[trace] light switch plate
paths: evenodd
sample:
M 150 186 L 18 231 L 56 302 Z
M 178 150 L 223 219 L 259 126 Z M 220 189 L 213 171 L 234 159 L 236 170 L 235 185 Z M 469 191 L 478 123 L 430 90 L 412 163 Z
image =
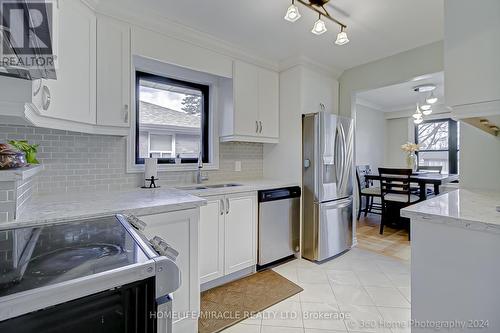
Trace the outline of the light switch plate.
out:
M 237 172 L 241 172 L 241 161 L 235 161 L 235 165 L 234 170 Z

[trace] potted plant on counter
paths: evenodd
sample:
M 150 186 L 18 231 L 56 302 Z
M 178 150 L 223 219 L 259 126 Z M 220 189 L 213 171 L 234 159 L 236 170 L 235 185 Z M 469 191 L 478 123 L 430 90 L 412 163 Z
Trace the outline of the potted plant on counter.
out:
M 16 148 L 24 152 L 26 156 L 26 160 L 28 164 L 39 164 L 39 162 L 36 157 L 37 153 L 37 150 L 39 146 L 38 144 L 29 144 L 27 141 L 23 140 L 20 141 L 12 140 L 8 142 Z

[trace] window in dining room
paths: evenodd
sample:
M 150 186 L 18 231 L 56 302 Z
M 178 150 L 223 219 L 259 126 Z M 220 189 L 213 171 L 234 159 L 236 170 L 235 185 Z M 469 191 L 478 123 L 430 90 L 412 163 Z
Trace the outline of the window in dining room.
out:
M 450 119 L 440 119 L 436 120 L 428 120 L 416 126 L 415 133 L 416 143 L 420 144 L 420 150 L 418 153 L 418 162 L 419 166 L 442 166 L 442 173 L 447 174 L 459 174 L 459 168 L 458 158 L 459 150 L 459 130 L 457 122 Z

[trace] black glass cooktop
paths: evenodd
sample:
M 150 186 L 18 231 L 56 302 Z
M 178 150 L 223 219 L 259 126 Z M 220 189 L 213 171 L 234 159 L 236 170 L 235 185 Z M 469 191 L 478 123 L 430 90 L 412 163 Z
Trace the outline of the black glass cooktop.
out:
M 115 217 L 110 217 L 86 221 L 0 231 L 0 297 L 15 293 L 45 286 L 102 272 L 137 263 L 145 262 L 149 259 L 132 237 Z

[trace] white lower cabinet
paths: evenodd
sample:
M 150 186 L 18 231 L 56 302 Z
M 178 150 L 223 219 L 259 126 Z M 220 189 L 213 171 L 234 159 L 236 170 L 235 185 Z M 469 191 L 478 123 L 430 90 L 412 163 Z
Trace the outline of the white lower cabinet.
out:
M 208 202 L 207 206 L 202 207 L 200 213 L 200 249 L 199 253 L 200 277 L 200 283 L 205 283 L 241 270 L 256 265 L 256 256 L 257 200 L 255 192 L 219 196 L 207 197 Z
M 156 235 L 162 238 L 179 252 L 176 262 L 181 272 L 181 286 L 173 295 L 173 332 L 198 332 L 198 322 L 197 318 L 187 315 L 200 312 L 200 292 L 198 258 L 199 209 L 190 209 L 179 211 L 152 215 L 142 216 L 139 218 L 147 224 L 144 233 L 149 239 Z
M 206 206 L 201 207 L 200 212 L 200 221 L 199 258 L 200 283 L 204 283 L 223 276 L 224 274 L 224 222 L 225 218 L 224 201 L 224 197 L 216 197 L 214 198 L 209 198 Z

